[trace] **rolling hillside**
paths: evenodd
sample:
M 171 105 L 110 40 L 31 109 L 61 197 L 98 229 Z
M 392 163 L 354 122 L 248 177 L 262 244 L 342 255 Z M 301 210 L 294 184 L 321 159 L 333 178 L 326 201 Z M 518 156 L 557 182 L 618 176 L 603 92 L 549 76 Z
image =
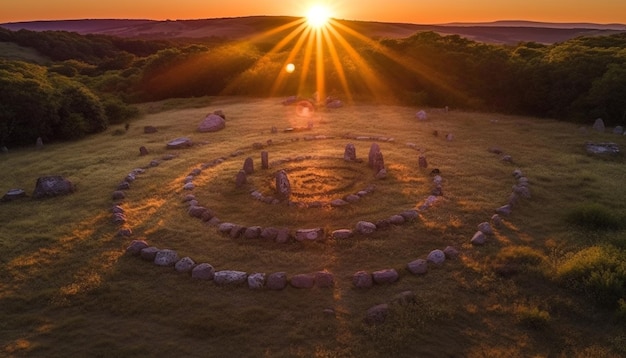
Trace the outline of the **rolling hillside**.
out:
M 37 31 L 54 30 L 76 32 L 82 34 L 103 34 L 124 37 L 151 39 L 168 38 L 201 38 L 218 37 L 232 39 L 245 39 L 273 29 L 298 19 L 294 17 L 259 16 L 249 17 L 203 19 L 195 20 L 165 20 L 93 19 L 21 22 L 0 24 L 0 26 L 15 31 L 22 29 Z M 562 42 L 578 36 L 605 35 L 626 31 L 626 25 L 616 24 L 607 25 L 575 23 L 542 23 L 523 21 L 502 21 L 490 23 L 458 23 L 438 25 L 424 25 L 404 23 L 392 23 L 337 20 L 364 35 L 373 38 L 403 38 L 420 31 L 433 31 L 443 34 L 456 34 L 480 42 L 503 44 L 514 44 L 525 41 L 548 43 Z

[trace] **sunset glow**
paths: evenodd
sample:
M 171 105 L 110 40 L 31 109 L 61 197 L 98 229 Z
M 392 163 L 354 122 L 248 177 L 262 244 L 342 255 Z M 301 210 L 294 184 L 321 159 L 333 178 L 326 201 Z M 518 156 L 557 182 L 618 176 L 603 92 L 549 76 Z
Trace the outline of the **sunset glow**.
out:
M 308 25 L 314 28 L 320 28 L 326 26 L 331 16 L 330 10 L 326 7 L 321 5 L 316 5 L 308 10 L 306 17 Z
M 615 0 L 600 0 L 591 2 L 584 0 L 569 0 L 566 6 L 559 2 L 551 2 L 543 0 L 512 0 L 504 2 L 494 2 L 490 0 L 461 1 L 457 0 L 444 0 L 433 2 L 397 0 L 380 1 L 376 0 L 307 0 L 296 3 L 281 1 L 232 0 L 227 2 L 186 0 L 180 0 L 175 2 L 160 0 L 141 0 L 133 1 L 111 0 L 104 2 L 96 2 L 80 0 L 60 0 L 52 1 L 30 0 L 2 0 L 2 11 L 0 11 L 0 23 L 24 21 L 69 19 L 148 19 L 159 20 L 196 19 L 253 16 L 304 16 L 312 6 L 321 5 L 331 10 L 330 17 L 337 19 L 425 24 L 437 24 L 453 22 L 478 22 L 502 20 L 520 20 L 566 22 L 626 23 L 626 2 Z

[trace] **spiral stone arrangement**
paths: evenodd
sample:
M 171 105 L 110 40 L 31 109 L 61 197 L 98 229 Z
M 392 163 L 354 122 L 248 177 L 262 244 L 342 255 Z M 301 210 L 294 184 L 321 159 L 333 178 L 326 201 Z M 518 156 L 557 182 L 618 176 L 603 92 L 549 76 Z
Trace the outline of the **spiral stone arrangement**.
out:
M 347 240 L 356 235 L 365 237 L 372 235 L 377 231 L 394 225 L 402 225 L 419 219 L 420 213 L 433 207 L 443 195 L 443 178 L 438 168 L 432 171 L 432 194 L 425 198 L 417 209 L 410 208 L 374 222 L 362 220 L 355 223 L 353 227 L 338 228 L 329 233 L 318 227 L 310 228 L 267 227 L 262 224 L 247 226 L 220 220 L 214 211 L 201 205 L 193 194 L 194 187 L 193 180 L 205 170 L 224 163 L 228 158 L 222 157 L 200 165 L 185 177 L 182 189 L 187 192 L 182 199 L 190 216 L 207 222 L 223 235 L 236 239 L 241 238 L 282 243 L 297 241 Z M 209 263 L 198 263 L 189 256 L 180 257 L 174 249 L 152 247 L 145 239 L 134 239 L 126 249 L 127 253 L 153 263 L 157 266 L 173 267 L 175 271 L 188 274 L 191 279 L 212 281 L 217 285 L 245 285 L 251 289 L 283 290 L 288 287 L 302 289 L 334 287 L 336 279 L 332 272 L 322 271 L 289 274 L 285 272 L 246 272 L 232 268 L 217 269 Z M 495 209 L 495 214 L 487 220 L 478 224 L 476 232 L 470 240 L 471 244 L 478 246 L 486 244 L 489 237 L 494 234 L 493 228 L 501 228 L 503 217 L 510 215 L 514 206 L 522 199 L 530 198 L 529 180 L 517 169 L 512 172 L 516 182 L 506 204 Z M 115 204 L 112 209 L 113 222 L 119 225 L 118 235 L 124 237 L 133 236 L 132 228 L 126 227 L 127 222 L 123 205 L 126 190 L 130 190 L 138 176 L 146 174 L 147 169 L 160 165 L 164 161 L 175 159 L 178 155 L 169 154 L 158 160 L 152 160 L 147 167 L 132 170 L 122 181 L 111 195 Z M 459 256 L 460 252 L 453 245 L 440 249 L 433 250 L 423 258 L 418 258 L 406 264 L 407 271 L 414 275 L 426 275 L 430 265 L 440 265 Z M 351 284 L 356 289 L 366 289 L 375 285 L 391 284 L 399 280 L 399 273 L 392 267 L 371 272 L 358 270 L 353 274 Z M 279 170 L 277 176 L 277 189 L 276 197 L 264 196 L 257 188 L 251 191 L 252 198 L 270 204 L 305 205 L 296 201 L 290 201 L 290 189 L 280 192 L 288 174 L 283 170 Z M 306 204 L 313 208 L 327 206 L 334 207 L 357 203 L 361 197 L 368 195 L 375 190 L 376 185 L 370 185 L 355 193 L 324 203 Z M 378 144 L 372 143 L 368 164 L 375 172 L 375 178 L 381 179 L 380 171 L 386 170 Z M 371 307 L 366 316 L 366 322 L 378 324 L 383 321 L 389 308 L 387 304 Z M 321 159 L 306 156 L 277 161 L 267 164 L 268 152 L 261 152 L 263 168 L 278 167 L 291 161 Z M 342 160 L 357 162 L 353 144 L 348 143 Z M 387 138 L 349 135 L 345 138 L 356 140 L 383 140 L 392 142 L 394 138 Z M 252 174 L 250 160 L 246 159 L 242 172 L 246 175 Z M 412 292 L 401 293 L 400 302 L 411 302 Z M 422 154 L 419 159 L 420 168 L 425 169 L 428 165 Z M 321 140 L 333 137 L 318 136 L 304 140 Z M 409 148 L 418 149 L 413 143 L 406 143 Z M 241 180 L 238 176 L 235 185 L 240 185 Z

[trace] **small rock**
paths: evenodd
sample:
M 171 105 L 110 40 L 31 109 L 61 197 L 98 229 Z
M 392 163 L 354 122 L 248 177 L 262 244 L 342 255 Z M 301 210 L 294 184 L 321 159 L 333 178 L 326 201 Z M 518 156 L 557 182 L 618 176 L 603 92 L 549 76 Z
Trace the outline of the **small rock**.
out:
M 414 292 L 409 290 L 401 292 L 392 299 L 392 303 L 404 306 L 415 304 L 417 303 L 417 298 Z
M 189 257 L 185 257 L 176 262 L 174 266 L 176 271 L 179 272 L 184 273 L 192 271 L 195 265 L 195 262 Z
M 287 243 L 290 239 L 291 236 L 290 235 L 289 229 L 284 229 L 279 229 L 275 240 L 276 243 Z
M 177 138 L 168 142 L 166 146 L 167 149 L 179 149 L 188 148 L 192 146 L 192 142 L 190 138 L 184 137 L 180 137 L 182 138 Z M 165 156 L 163 159 L 165 160 Z
M 246 229 L 243 235 L 245 239 L 257 239 L 259 238 L 262 231 L 262 228 L 259 226 L 253 226 L 246 228 Z
M 214 279 L 213 277 L 214 282 L 218 285 L 237 284 L 241 284 L 247 281 L 247 272 L 228 270 L 224 270 L 215 272 Z
M 428 265 L 426 260 L 422 259 L 417 259 L 413 261 L 412 261 L 407 264 L 407 268 L 410 272 L 414 274 L 419 275 L 427 273 L 428 269 Z
M 160 251 L 158 248 L 154 247 L 147 247 L 140 250 L 140 257 L 143 259 L 147 261 L 154 261 L 156 254 Z
M 166 249 L 162 250 L 160 250 L 156 253 L 154 261 L 155 264 L 159 266 L 173 266 L 178 260 L 178 256 L 176 252 L 172 250 Z
M 268 289 L 275 290 L 281 290 L 285 288 L 287 284 L 287 276 L 285 272 L 276 272 L 271 274 L 270 274 L 267 279 L 267 285 Z
M 299 274 L 291 277 L 290 282 L 291 286 L 297 288 L 311 288 L 314 286 L 315 282 L 315 275 L 309 274 Z
M 376 229 L 376 225 L 370 222 L 364 221 L 359 221 L 356 225 L 356 232 L 360 234 L 367 235 L 372 234 Z
M 266 279 L 266 275 L 263 273 L 254 273 L 249 275 L 247 279 L 248 283 L 248 287 L 251 289 L 261 289 L 264 287 Z
M 147 241 L 143 240 L 133 240 L 126 249 L 126 253 L 127 253 L 131 255 L 136 256 L 140 255 L 141 251 L 142 250 L 148 247 Z
M 324 230 L 321 228 L 315 228 L 313 229 L 300 229 L 296 230 L 295 235 L 295 239 L 298 241 L 313 241 L 320 240 L 324 238 Z
M 486 241 L 486 237 L 484 233 L 480 231 L 477 231 L 473 236 L 470 242 L 474 245 L 484 245 Z
M 278 229 L 277 228 L 269 227 L 263 229 L 260 234 L 260 238 L 266 240 L 275 240 L 276 237 L 278 233 Z
M 443 251 L 447 259 L 454 259 L 458 257 L 459 256 L 459 252 L 456 248 L 451 246 L 447 246 Z
M 496 209 L 496 213 L 499 214 L 507 216 L 511 214 L 512 210 L 511 205 L 507 204 Z
M 493 231 L 490 224 L 487 222 L 483 222 L 478 225 L 478 230 L 482 232 L 487 235 L 489 235 L 493 234 Z
M 445 253 L 441 250 L 437 249 L 430 252 L 427 257 L 427 261 L 438 265 L 442 264 L 445 260 Z
M 365 319 L 365 323 L 372 325 L 378 325 L 384 323 L 386 319 L 389 314 L 389 308 L 388 304 L 380 304 L 375 306 L 368 309 L 366 315 Z
M 405 220 L 406 221 L 413 221 L 419 218 L 419 212 L 416 210 L 407 210 L 400 213 L 400 214 Z
M 215 271 L 213 266 L 207 263 L 201 263 L 193 268 L 192 271 L 191 276 L 193 279 L 206 280 L 212 280 L 214 277 Z
M 372 275 L 365 271 L 358 271 L 353 275 L 353 279 L 352 281 L 353 285 L 357 288 L 369 288 L 373 286 L 373 280 Z
M 333 287 L 334 283 L 334 277 L 332 273 L 325 271 L 320 271 L 315 273 L 315 285 L 320 288 L 326 288 Z
M 398 272 L 394 269 L 386 269 L 382 270 L 376 271 L 372 273 L 372 278 L 375 283 L 380 284 L 385 284 L 392 283 L 398 280 L 399 277 Z
M 332 232 L 332 236 L 333 238 L 338 240 L 347 239 L 353 236 L 353 231 L 349 229 L 339 229 Z

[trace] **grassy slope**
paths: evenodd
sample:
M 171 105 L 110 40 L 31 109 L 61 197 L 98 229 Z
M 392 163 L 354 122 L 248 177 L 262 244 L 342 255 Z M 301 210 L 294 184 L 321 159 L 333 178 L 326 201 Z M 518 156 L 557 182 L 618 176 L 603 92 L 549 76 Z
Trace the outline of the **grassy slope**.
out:
M 132 124 L 127 134 L 113 137 L 110 132 L 75 143 L 46 145 L 43 150 L 21 149 L 0 157 L 1 191 L 18 186 L 30 192 L 38 175 L 61 174 L 78 184 L 78 191 L 70 196 L 38 201 L 28 200 L 0 205 L 2 266 L 0 273 L 1 346 L 5 354 L 40 356 L 217 356 L 363 356 L 572 356 L 624 354 L 624 329 L 607 318 L 609 314 L 593 308 L 585 299 L 550 282 L 554 269 L 572 252 L 598 241 L 620 240 L 620 232 L 589 236 L 567 226 L 563 219 L 565 211 L 581 202 L 596 202 L 625 214 L 624 159 L 602 160 L 585 155 L 582 145 L 586 140 L 614 141 L 624 147 L 626 139 L 608 134 L 583 134 L 572 124 L 492 114 L 432 111 L 427 122 L 416 122 L 413 108 L 361 104 L 315 115 L 311 132 L 270 134 L 270 127 L 306 126 L 307 120 L 294 116 L 293 107 L 279 106 L 278 101 L 234 98 L 202 99 L 191 102 L 145 104 L 146 116 Z M 376 182 L 376 192 L 350 207 L 329 210 L 274 207 L 256 202 L 243 190 L 234 189 L 234 176 L 248 155 L 254 158 L 257 171 L 250 179 L 252 187 L 266 189 L 272 175 L 261 171 L 259 155 L 251 144 L 271 139 L 270 160 L 309 154 L 341 158 L 347 142 L 356 144 L 358 158 L 366 158 L 371 142 L 341 139 L 345 133 L 394 137 L 396 142 L 380 143 L 390 175 L 388 179 Z M 335 289 L 252 291 L 244 287 L 216 287 L 213 283 L 197 282 L 168 268 L 159 268 L 123 253 L 130 240 L 114 236 L 118 228 L 110 222 L 111 193 L 128 172 L 166 154 L 165 142 L 179 136 L 190 136 L 197 145 L 141 175 L 129 191 L 124 206 L 135 237 L 223 269 L 263 272 L 285 271 L 290 275 L 326 269 L 335 274 Z M 320 226 L 329 230 L 353 226 L 356 221 L 380 219 L 420 205 L 432 188 L 430 175 L 417 167 L 417 152 L 404 145 L 409 141 L 422 148 L 432 167 L 442 169 L 445 196 L 434 208 L 422 213 L 418 222 L 339 242 L 278 244 L 223 237 L 214 229 L 184 213 L 182 181 L 192 169 L 223 155 L 228 160 L 198 176 L 194 193 L 202 204 L 216 211 L 221 219 L 247 225 L 287 225 L 294 229 Z M 504 204 L 514 182 L 510 172 L 520 167 L 531 181 L 532 199 L 523 202 L 484 248 L 468 244 L 479 222 L 487 221 L 496 207 Z M 408 289 L 416 292 L 419 306 L 395 307 L 387 324 L 373 328 L 361 324 L 366 310 Z M 508 279 L 495 275 L 492 267 L 507 251 L 523 247 L 541 258 L 537 266 Z M 430 269 L 426 276 L 414 277 L 405 270 L 406 263 L 450 244 L 462 251 L 461 258 Z M 394 267 L 402 275 L 398 283 L 362 291 L 351 288 L 351 275 L 358 270 L 370 271 Z M 216 133 L 196 133 L 195 128 L 206 113 L 221 108 L 227 115 L 227 129 Z M 551 320 L 544 328 L 530 328 L 517 322 L 521 308 L 536 308 L 549 312 Z M 330 178 L 342 161 L 289 163 L 303 172 L 328 171 L 323 178 Z M 497 145 L 516 162 L 508 165 L 486 149 Z M 357 166 L 356 188 L 372 181 L 367 170 Z M 328 135 L 336 139 L 305 141 L 305 135 Z M 143 134 L 143 125 L 158 126 L 157 134 Z M 152 152 L 147 158 L 137 155 L 142 144 Z M 336 316 L 324 314 L 324 308 L 334 308 Z M 333 185 L 322 179 L 321 192 Z M 445 133 L 454 133 L 454 141 L 444 140 Z
M 38 63 L 41 64 L 49 62 L 49 59 L 45 57 L 40 55 L 37 51 L 31 48 L 19 46 L 14 43 L 10 42 L 0 42 L 0 58 L 4 58 L 10 60 L 18 60 Z

